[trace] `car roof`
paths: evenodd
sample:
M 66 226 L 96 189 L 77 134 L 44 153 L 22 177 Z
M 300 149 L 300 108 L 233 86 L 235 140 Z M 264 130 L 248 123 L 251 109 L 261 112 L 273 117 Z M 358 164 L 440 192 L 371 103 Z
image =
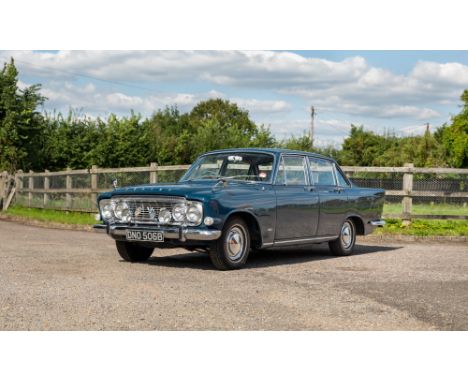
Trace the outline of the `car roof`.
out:
M 251 152 L 277 154 L 292 154 L 311 155 L 325 159 L 332 160 L 334 161 L 334 159 L 317 153 L 305 151 L 294 150 L 279 148 L 232 148 L 230 149 L 223 149 L 211 151 L 204 154 L 203 155 L 209 154 L 229 152 Z

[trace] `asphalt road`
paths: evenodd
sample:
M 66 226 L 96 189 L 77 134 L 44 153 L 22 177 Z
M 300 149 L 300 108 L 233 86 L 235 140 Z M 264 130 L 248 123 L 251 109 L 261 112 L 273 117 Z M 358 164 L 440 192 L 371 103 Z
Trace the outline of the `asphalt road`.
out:
M 0 330 L 317 330 L 434 330 L 468 330 L 468 249 L 466 244 L 392 243 L 379 244 L 366 241 L 357 246 L 356 255 L 339 258 L 330 256 L 326 246 L 320 245 L 287 251 L 272 251 L 250 255 L 247 269 L 228 272 L 215 271 L 206 255 L 179 250 L 166 250 L 155 253 L 148 263 L 134 264 L 121 261 L 116 252 L 114 242 L 104 234 L 41 228 L 0 221 Z

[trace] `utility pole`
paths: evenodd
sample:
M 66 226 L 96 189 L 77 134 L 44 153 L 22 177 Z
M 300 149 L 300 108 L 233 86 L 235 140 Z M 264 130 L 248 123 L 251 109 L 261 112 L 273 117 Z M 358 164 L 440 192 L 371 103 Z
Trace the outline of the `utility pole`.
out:
M 312 105 L 310 109 L 311 113 L 311 119 L 310 130 L 309 134 L 311 143 L 311 149 L 313 149 L 314 131 L 314 127 L 315 109 L 313 105 Z

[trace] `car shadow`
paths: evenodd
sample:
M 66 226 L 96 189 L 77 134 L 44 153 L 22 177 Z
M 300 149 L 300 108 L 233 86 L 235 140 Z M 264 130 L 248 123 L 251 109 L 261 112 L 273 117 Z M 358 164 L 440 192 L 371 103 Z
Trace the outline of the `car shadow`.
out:
M 331 254 L 326 244 L 303 246 L 258 251 L 251 252 L 244 268 L 264 268 L 290 264 L 294 264 L 317 261 L 323 261 L 338 258 Z M 145 264 L 159 266 L 177 268 L 190 268 L 204 270 L 215 270 L 209 258 L 208 254 L 196 252 L 188 252 L 180 254 L 167 256 L 151 256 Z M 355 246 L 355 250 L 353 256 L 360 256 L 377 252 L 383 252 L 396 250 L 402 248 L 401 246 L 392 246 L 366 245 L 360 244 Z

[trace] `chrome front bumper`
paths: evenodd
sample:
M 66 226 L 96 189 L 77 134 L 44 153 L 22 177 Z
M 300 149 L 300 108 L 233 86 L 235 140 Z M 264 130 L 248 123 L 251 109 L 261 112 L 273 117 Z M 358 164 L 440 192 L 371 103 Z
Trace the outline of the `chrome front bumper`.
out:
M 166 239 L 175 239 L 184 242 L 188 240 L 203 241 L 209 241 L 216 240 L 220 237 L 222 232 L 220 230 L 204 229 L 200 229 L 188 227 L 166 227 L 144 226 L 109 225 L 102 224 L 93 225 L 94 231 L 108 234 L 110 236 L 116 240 L 125 240 L 126 236 L 126 229 L 130 229 L 147 230 L 163 232 Z
M 386 224 L 385 220 L 381 220 L 383 219 L 379 220 L 375 220 L 369 221 L 369 224 L 373 226 L 382 227 Z

